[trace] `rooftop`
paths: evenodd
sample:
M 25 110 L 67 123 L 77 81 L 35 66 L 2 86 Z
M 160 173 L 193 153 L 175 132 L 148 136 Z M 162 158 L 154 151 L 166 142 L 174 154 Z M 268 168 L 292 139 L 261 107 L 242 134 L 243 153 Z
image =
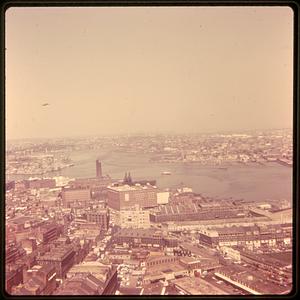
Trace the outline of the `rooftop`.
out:
M 150 185 L 139 185 L 137 184 L 133 186 L 127 185 L 112 186 L 112 185 L 108 187 L 108 189 L 119 192 L 133 191 L 146 190 L 152 190 L 157 189 L 157 187 Z
M 157 231 L 159 230 L 148 228 L 150 229 L 145 229 L 139 228 L 135 229 L 129 228 L 123 228 L 115 234 L 115 236 L 132 237 L 155 237 L 160 236 L 162 235 L 162 231 Z
M 68 255 L 72 252 L 74 252 L 73 247 L 70 245 L 65 245 L 63 246 L 59 246 L 51 249 L 50 252 L 48 252 L 45 254 L 39 257 L 38 256 L 38 260 L 62 260 Z
M 54 294 L 57 295 L 95 295 L 100 294 L 103 290 L 103 283 L 94 276 L 90 274 L 76 274 L 75 276 L 66 280 L 63 284 Z
M 227 267 L 224 267 L 217 271 L 219 273 L 224 274 L 232 280 L 235 281 L 240 282 L 245 285 L 258 292 L 264 294 L 280 294 L 284 292 L 286 288 L 280 286 L 268 280 L 265 276 L 265 274 L 257 270 L 253 270 L 248 267 L 244 267 L 236 265 L 232 265 Z
M 180 289 L 181 289 L 185 292 L 190 295 L 223 295 L 227 293 L 225 292 L 219 288 L 216 287 L 207 282 L 202 279 L 194 277 L 183 277 L 185 278 L 176 279 L 171 282 Z

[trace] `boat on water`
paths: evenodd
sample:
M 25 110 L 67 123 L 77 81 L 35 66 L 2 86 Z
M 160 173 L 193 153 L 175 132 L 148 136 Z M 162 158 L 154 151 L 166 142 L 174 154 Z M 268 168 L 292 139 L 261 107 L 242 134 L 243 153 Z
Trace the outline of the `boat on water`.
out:
M 171 175 L 171 172 L 167 171 L 165 171 L 160 174 L 164 175 Z

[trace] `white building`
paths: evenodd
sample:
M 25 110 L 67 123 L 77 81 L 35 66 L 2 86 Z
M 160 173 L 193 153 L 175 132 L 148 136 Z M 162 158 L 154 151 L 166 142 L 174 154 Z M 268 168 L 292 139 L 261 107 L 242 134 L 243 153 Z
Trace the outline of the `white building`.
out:
M 61 176 L 57 176 L 52 178 L 55 179 L 56 183 L 56 186 L 59 187 L 67 186 L 69 183 L 70 182 L 75 180 L 76 179 L 72 178 Z
M 170 193 L 166 191 L 164 192 L 157 192 L 157 204 L 167 204 L 169 201 L 169 197 Z
M 141 209 L 138 205 L 135 205 L 134 207 L 123 209 L 117 212 L 117 214 L 116 223 L 122 228 L 150 228 L 150 216 L 149 211 Z

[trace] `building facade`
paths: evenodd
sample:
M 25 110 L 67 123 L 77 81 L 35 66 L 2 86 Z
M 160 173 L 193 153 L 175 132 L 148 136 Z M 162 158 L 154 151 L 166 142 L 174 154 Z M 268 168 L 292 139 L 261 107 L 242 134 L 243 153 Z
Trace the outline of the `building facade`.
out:
M 138 205 L 142 208 L 153 207 L 157 206 L 157 188 L 153 186 L 149 185 L 141 185 L 137 184 L 133 186 L 126 185 L 112 186 L 107 187 L 107 203 L 110 208 L 120 211 L 122 209 L 132 207 Z
M 87 211 L 86 216 L 87 214 L 87 221 L 89 222 L 93 222 L 99 225 L 100 225 L 101 229 L 105 231 L 108 230 L 109 224 L 109 210 L 107 209 L 95 209 Z
M 117 221 L 118 225 L 122 228 L 150 228 L 150 216 L 149 211 L 141 209 L 140 209 L 138 205 L 134 206 L 136 207 L 131 208 L 123 209 L 118 212 L 117 211 L 118 218 L 117 216 Z
M 72 207 L 85 207 L 90 203 L 91 197 L 91 193 L 89 188 L 85 187 L 79 188 L 81 187 L 74 188 L 68 187 L 65 188 L 63 188 L 61 193 L 62 197 L 62 201 L 64 206 L 69 208 Z
M 207 245 L 211 247 L 234 246 L 244 246 L 250 249 L 257 248 L 263 246 L 274 246 L 280 244 L 286 245 L 290 245 L 292 241 L 292 228 L 287 224 L 278 224 L 280 225 L 256 226 L 237 226 L 209 229 L 205 229 L 200 232 L 199 236 L 199 240 L 200 244 Z
M 41 265 L 43 265 L 47 264 L 55 267 L 57 276 L 57 278 L 63 279 L 68 271 L 73 265 L 75 261 L 75 252 L 72 246 L 68 245 L 57 247 L 51 249 L 50 251 L 45 254 L 41 256 L 37 257 L 37 263 Z

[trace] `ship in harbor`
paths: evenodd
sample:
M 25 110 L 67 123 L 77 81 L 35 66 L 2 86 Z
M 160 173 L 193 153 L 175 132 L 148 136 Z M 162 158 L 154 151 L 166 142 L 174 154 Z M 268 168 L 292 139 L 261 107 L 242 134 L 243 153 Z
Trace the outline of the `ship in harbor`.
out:
M 167 171 L 164 171 L 160 174 L 165 175 L 171 175 L 171 172 Z
M 277 159 L 276 162 L 282 165 L 292 167 L 292 165 L 293 165 L 291 160 L 285 159 Z

